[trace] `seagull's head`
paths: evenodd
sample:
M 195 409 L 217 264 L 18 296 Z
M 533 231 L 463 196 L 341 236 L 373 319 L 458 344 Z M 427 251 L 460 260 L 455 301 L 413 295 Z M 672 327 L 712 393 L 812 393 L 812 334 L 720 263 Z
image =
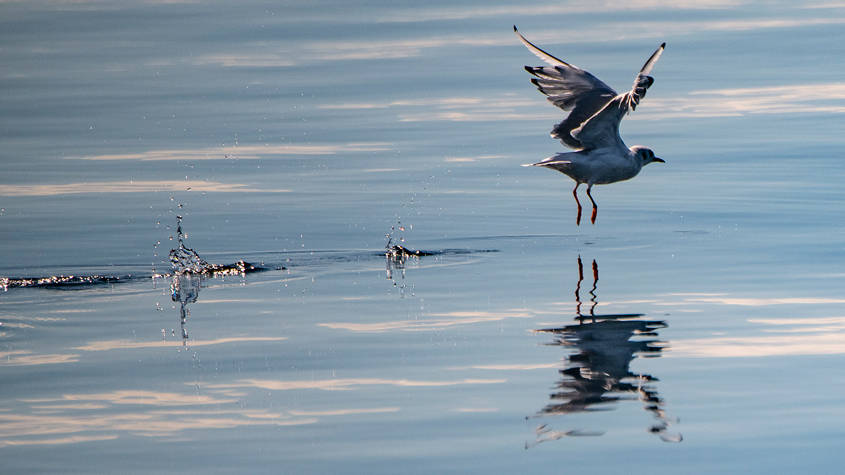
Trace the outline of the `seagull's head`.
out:
M 666 163 L 662 158 L 656 157 L 653 151 L 646 147 L 637 145 L 630 148 L 631 152 L 640 160 L 642 167 L 650 163 L 655 162 Z

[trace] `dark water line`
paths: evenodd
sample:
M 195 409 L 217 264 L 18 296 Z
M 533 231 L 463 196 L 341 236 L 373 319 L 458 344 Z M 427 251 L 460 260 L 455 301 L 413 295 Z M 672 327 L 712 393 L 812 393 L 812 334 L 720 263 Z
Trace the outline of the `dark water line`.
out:
M 18 288 L 80 289 L 148 280 L 154 278 L 165 278 L 173 276 L 175 272 L 159 273 L 151 271 L 121 273 L 92 273 L 72 272 L 53 275 L 13 277 L 0 277 L 0 289 L 5 290 Z M 239 260 L 231 264 L 205 264 L 200 272 L 189 272 L 210 277 L 220 277 L 230 275 L 240 275 L 299 267 L 305 268 L 326 263 L 368 261 L 385 258 L 385 251 L 375 251 L 353 252 L 340 250 L 336 251 L 320 250 L 322 251 L 296 251 L 288 253 L 299 256 L 306 254 L 320 254 L 316 259 L 301 259 L 297 262 L 288 260 L 283 262 L 263 262 L 256 264 L 243 260 Z M 441 250 L 419 250 L 416 257 L 462 255 L 499 252 L 494 249 L 445 249 Z

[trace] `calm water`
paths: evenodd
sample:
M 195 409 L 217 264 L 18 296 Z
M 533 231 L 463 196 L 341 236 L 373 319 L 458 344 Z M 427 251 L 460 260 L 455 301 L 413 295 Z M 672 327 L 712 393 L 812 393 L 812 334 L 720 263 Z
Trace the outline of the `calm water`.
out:
M 10 288 L 0 294 L 0 453 L 5 473 L 227 472 L 252 473 L 840 473 L 844 457 L 845 251 L 843 129 L 845 121 L 845 7 L 837 4 L 713 2 L 628 2 L 625 7 L 533 2 L 516 6 L 475 2 L 378 3 L 326 2 L 0 2 L 0 277 L 103 276 L 106 284 Z M 547 134 L 561 114 L 533 88 L 521 66 L 539 62 L 512 36 L 512 23 L 535 42 L 622 90 L 661 40 L 668 43 L 647 98 L 622 124 L 625 141 L 648 145 L 669 163 L 650 165 L 635 180 L 594 189 L 600 208 L 597 225 L 576 226 L 570 179 L 551 171 L 518 167 L 562 150 Z M 246 275 L 171 277 L 167 253 L 178 246 L 177 215 L 183 217 L 184 243 L 211 264 L 249 261 L 266 270 Z M 407 246 L 432 253 L 400 264 L 386 261 L 382 251 L 390 231 Z

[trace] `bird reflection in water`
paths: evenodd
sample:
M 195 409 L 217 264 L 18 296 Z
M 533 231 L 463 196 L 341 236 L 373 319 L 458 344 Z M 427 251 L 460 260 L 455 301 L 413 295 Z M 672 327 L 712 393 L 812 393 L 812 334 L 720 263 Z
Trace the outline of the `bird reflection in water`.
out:
M 583 263 L 578 256 L 578 282 L 575 290 L 576 312 L 576 323 L 559 328 L 540 329 L 536 331 L 554 335 L 555 340 L 548 344 L 562 346 L 573 351 L 565 360 L 566 367 L 559 371 L 562 377 L 555 387 L 556 391 L 550 395 L 552 401 L 538 413 L 538 417 L 608 410 L 612 410 L 612 405 L 621 400 L 639 400 L 655 420 L 648 430 L 667 442 L 679 442 L 683 439 L 680 433 L 671 433 L 668 428 L 674 422 L 665 412 L 665 401 L 659 396 L 656 386 L 658 379 L 648 374 L 633 373 L 630 369 L 631 362 L 637 357 L 659 357 L 667 343 L 658 340 L 658 330 L 668 326 L 665 321 L 643 319 L 644 314 L 595 314 L 598 303 L 596 291 L 599 278 L 597 262 L 592 262 L 593 285 L 590 291 L 589 309 L 586 315 L 582 312 L 581 285 L 584 279 Z M 572 436 L 598 436 L 605 432 L 582 430 L 557 431 L 544 424 L 536 428 L 536 441 L 531 444 L 526 444 L 526 448 L 551 440 Z

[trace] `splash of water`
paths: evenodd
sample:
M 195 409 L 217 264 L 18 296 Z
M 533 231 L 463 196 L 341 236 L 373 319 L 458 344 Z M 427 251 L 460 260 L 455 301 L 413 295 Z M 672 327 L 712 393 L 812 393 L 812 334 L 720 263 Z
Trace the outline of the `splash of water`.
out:
M 403 232 L 407 229 L 402 225 L 401 220 L 398 220 L 396 225 L 392 226 L 390 232 L 386 235 L 387 241 L 385 247 L 385 255 L 390 262 L 397 268 L 401 268 L 409 258 L 418 258 L 424 256 L 432 255 L 431 252 L 410 249 L 401 244 L 405 242 Z
M 177 222 L 176 235 L 178 243 L 178 247 L 170 251 L 169 256 L 173 275 L 180 275 L 193 274 L 211 276 L 242 275 L 251 272 L 260 271 L 265 269 L 242 260 L 237 261 L 233 264 L 213 264 L 209 263 L 200 257 L 197 252 L 192 249 L 187 247 L 184 242 L 188 234 L 183 232 L 182 223 L 182 216 L 177 215 Z
M 206 273 L 211 266 L 204 260 L 192 249 L 185 246 L 184 239 L 188 236 L 183 232 L 182 225 L 182 216 L 177 214 L 177 227 L 176 232 L 178 243 L 178 248 L 170 250 L 169 259 L 172 267 L 173 273 L 177 275 L 188 274 L 199 274 Z

